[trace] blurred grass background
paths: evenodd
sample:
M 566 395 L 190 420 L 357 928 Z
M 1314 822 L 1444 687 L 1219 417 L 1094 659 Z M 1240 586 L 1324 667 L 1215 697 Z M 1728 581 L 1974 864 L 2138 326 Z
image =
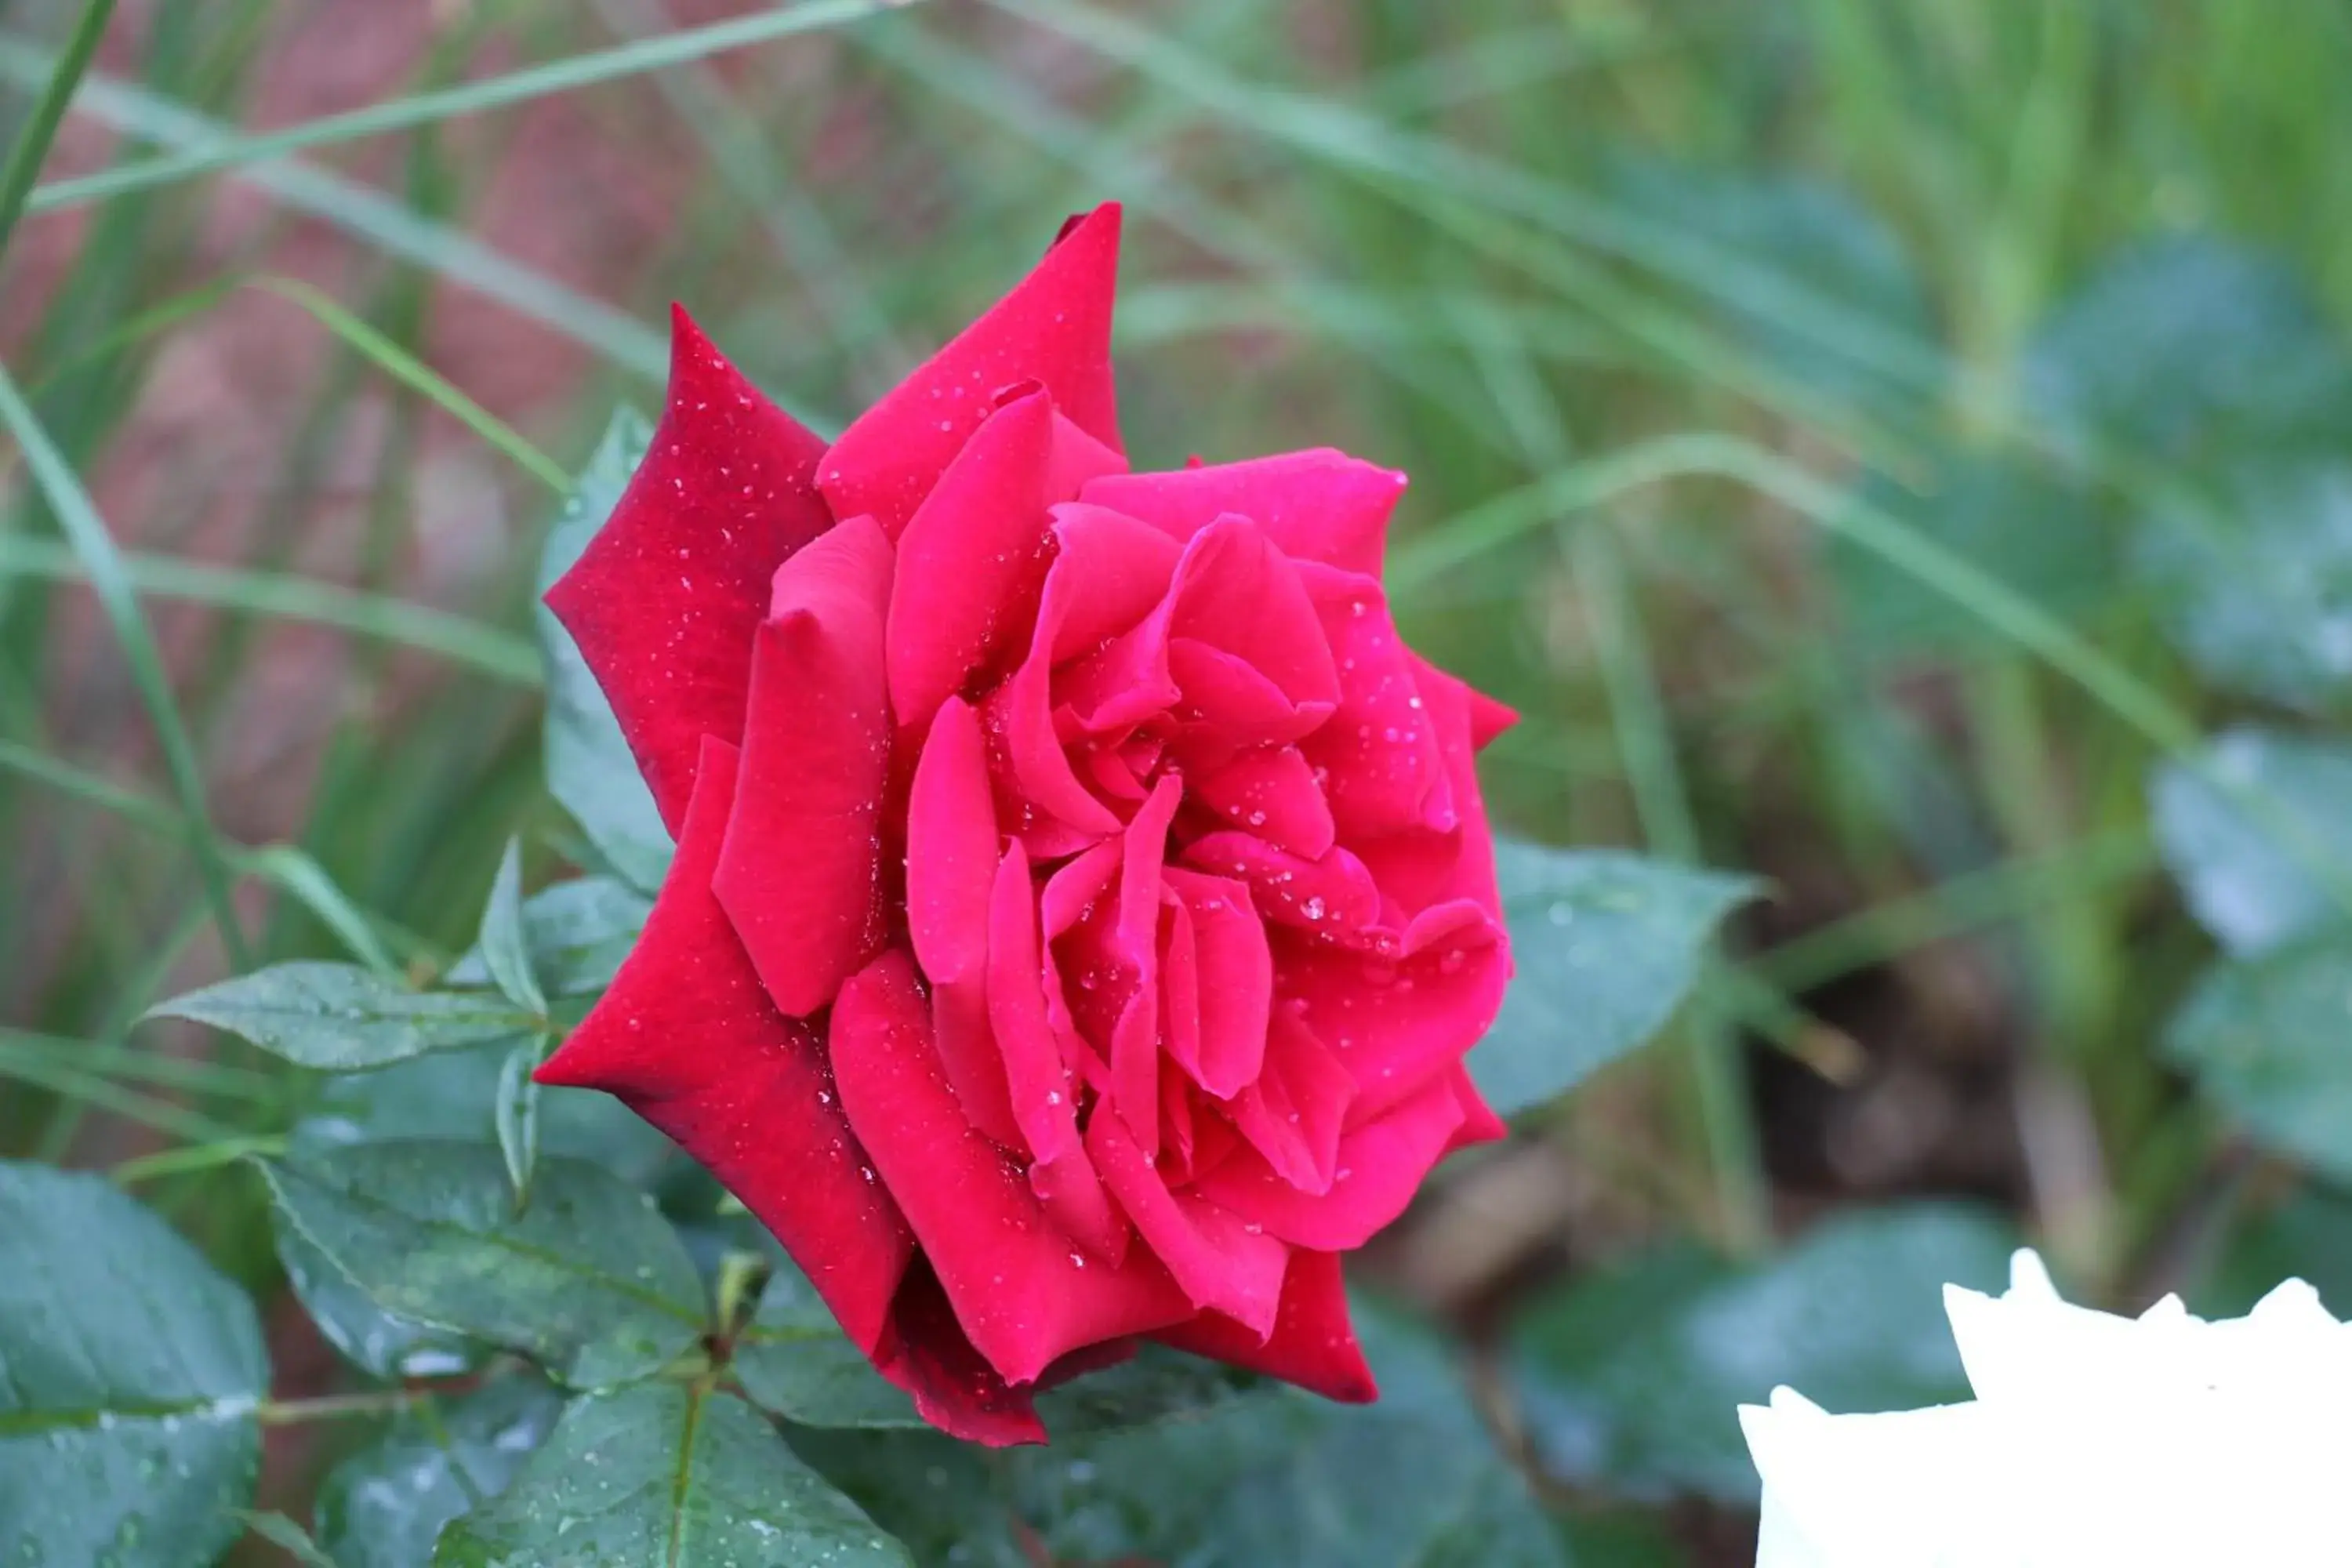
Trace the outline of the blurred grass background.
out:
M 504 837 L 563 831 L 540 798 L 529 574 L 558 473 L 580 462 L 614 400 L 657 401 L 665 303 L 683 300 L 755 377 L 815 424 L 836 426 L 1028 263 L 1066 213 L 1116 196 L 1129 211 L 1119 356 L 1130 449 L 1139 464 L 1328 442 L 1411 471 L 1390 580 L 1411 637 L 1525 713 L 1486 773 L 1502 820 L 1555 842 L 1629 844 L 1772 879 L 1675 1032 L 1437 1197 L 1475 1225 L 1407 1228 L 1387 1263 L 1423 1299 L 1475 1317 L 1525 1279 L 1675 1233 L 1754 1248 L 1831 1206 L 1911 1194 L 1971 1196 L 2009 1209 L 2093 1296 L 2123 1303 L 2201 1281 L 2218 1232 L 2285 1186 L 2162 1064 L 2158 1031 L 2210 946 L 2163 871 L 2149 826 L 2149 770 L 2246 714 L 2340 715 L 2343 658 L 2274 647 L 2276 596 L 2221 609 L 2220 640 L 2179 632 L 2179 596 L 2254 567 L 2227 552 L 2168 574 L 2154 518 L 2230 532 L 2231 484 L 2343 457 L 2352 408 L 2340 328 L 2352 308 L 2352 11 L 2254 0 L 1395 0 L 1114 5 L 1095 0 L 753 6 L 646 0 L 122 0 L 0 262 L 0 347 L 16 399 L 0 488 L 0 1152 L 116 1169 L 251 1282 L 274 1267 L 258 1190 L 214 1168 L 286 1127 L 303 1088 L 225 1043 L 131 1035 L 146 1005 L 235 962 L 371 942 L 425 969 L 464 947 Z M 0 5 L 0 146 L 21 132 L 83 5 Z M 2340 492 L 2274 569 L 2290 598 L 2345 525 Z M 134 597 L 107 599 L 101 521 Z

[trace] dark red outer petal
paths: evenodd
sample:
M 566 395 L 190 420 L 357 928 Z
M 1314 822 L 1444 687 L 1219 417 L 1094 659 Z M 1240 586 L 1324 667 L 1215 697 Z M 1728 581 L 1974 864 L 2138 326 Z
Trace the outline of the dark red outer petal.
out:
M 1108 203 L 1068 229 L 1031 272 L 997 303 L 854 422 L 824 458 L 819 484 L 836 518 L 872 514 L 895 540 L 950 461 L 986 416 L 995 393 L 1022 381 L 1042 382 L 1064 414 L 1086 434 L 1120 451 L 1109 342 L 1118 267 L 1120 212 Z
M 871 1356 L 883 1341 L 893 1299 L 914 1246 L 897 1205 L 875 1180 L 837 1096 L 823 1046 L 812 1029 L 776 1010 L 709 886 L 734 794 L 737 757 L 732 746 L 708 737 L 672 868 L 639 940 L 600 1003 L 533 1075 L 542 1084 L 597 1089 L 614 1094 L 700 1162 L 773 1233 L 803 1269 L 853 1342 Z
M 545 597 L 597 678 L 673 837 L 682 831 L 704 735 L 736 742 L 742 730 L 754 631 L 767 613 L 771 580 L 781 563 L 831 525 L 832 516 L 814 488 L 824 443 L 769 401 L 725 360 L 680 308 L 675 309 L 670 377 L 666 408 L 648 451 L 609 520 Z
M 919 1254 L 900 1287 L 892 1321 L 893 1337 L 877 1366 L 888 1380 L 909 1394 L 919 1416 L 955 1437 L 995 1447 L 1045 1441 L 1045 1433 L 1033 1408 L 1030 1388 L 1010 1386 L 981 1355 L 958 1323 L 935 1272 Z
M 1292 1253 L 1272 1334 L 1262 1342 L 1249 1329 L 1217 1312 L 1204 1312 L 1189 1322 L 1150 1336 L 1174 1348 L 1279 1378 L 1331 1399 L 1346 1403 L 1368 1403 L 1377 1397 L 1377 1385 L 1351 1328 L 1339 1255 L 1299 1249 Z

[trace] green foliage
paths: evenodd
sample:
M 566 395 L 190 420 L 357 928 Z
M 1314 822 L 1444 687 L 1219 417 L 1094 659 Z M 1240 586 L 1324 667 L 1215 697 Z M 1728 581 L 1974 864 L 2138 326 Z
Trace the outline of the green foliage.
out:
M 2239 729 L 2218 736 L 2194 767 L 2177 763 L 2158 771 L 2151 786 L 2156 829 L 2168 867 L 2199 920 L 2223 947 L 2239 955 L 2255 955 L 2347 918 L 2352 864 L 2352 745 L 2273 731 Z M 2260 816 L 2249 810 L 2249 801 L 2262 805 Z
M 100 1179 L 10 1161 L 0 1164 L 0 1562 L 36 1563 L 118 1563 L 123 1568 L 203 1568 L 239 1532 L 236 1511 L 249 1497 L 260 1458 L 255 1411 L 268 1384 L 259 1325 L 249 1300 L 163 1222 Z
M 1942 1291 L 1948 1282 L 1996 1292 L 2004 1288 L 2016 1234 L 1989 1215 L 1943 1205 L 1916 1205 L 1841 1215 L 1822 1222 L 1777 1257 L 1744 1266 L 1680 1244 L 1609 1268 L 1529 1304 L 1512 1332 L 1526 1379 L 1528 1415 L 1537 1440 L 1559 1472 L 1635 1497 L 1689 1491 L 1734 1504 L 1753 1501 L 1758 1485 L 1736 1417 L 1738 1405 L 1765 1402 L 1773 1387 L 1787 1384 L 1835 1412 L 1906 1409 L 1967 1397 L 1968 1386 L 1945 1318 Z
M 814 1563 L 865 1568 L 907 1563 L 907 1555 L 853 1505 L 803 1465 L 763 1420 L 740 1401 L 697 1385 L 664 1384 L 589 1394 L 567 1406 L 552 1433 L 500 1493 L 444 1531 L 432 1560 L 436 1568 L 530 1568 L 561 1559 L 622 1563 L 660 1563 L 678 1568 L 793 1568 Z
M 317 1504 L 320 1541 L 341 1568 L 425 1568 L 443 1527 L 482 1500 L 499 1495 L 554 1427 L 564 1405 L 561 1396 L 542 1382 L 519 1376 L 500 1379 L 472 1394 L 403 1415 L 378 1441 L 342 1460 L 323 1481 Z
M 284 1221 L 379 1305 L 394 1315 L 480 1339 L 530 1356 L 571 1387 L 595 1388 L 654 1373 L 694 1346 L 706 1319 L 702 1288 L 689 1259 L 649 1198 L 584 1161 L 543 1160 L 529 1206 L 519 1211 L 499 1151 L 468 1143 L 416 1142 L 358 1144 L 261 1168 Z
M 1998 1278 L 2000 1221 L 1865 1200 L 1914 1187 L 2046 1193 L 1968 1129 L 2015 1121 L 2020 1083 L 2084 1106 L 2086 1187 L 2029 1216 L 2093 1289 L 2122 1300 L 2158 1276 L 2218 1312 L 2301 1272 L 2347 1312 L 2352 1074 L 2335 1017 L 2352 982 L 2352 394 L 2348 22 L 2329 5 L 1503 5 L 1118 8 L 1103 0 L 1007 0 L 862 20 L 868 0 L 817 0 L 681 29 L 663 0 L 447 8 L 411 79 L 287 124 L 283 37 L 264 0 L 163 7 L 73 96 L 71 118 L 123 151 L 36 188 L 4 259 L 13 327 L 0 412 L 0 1562 L 214 1563 L 236 1531 L 371 1568 L 451 1562 L 899 1560 L 797 1453 L 927 1563 L 1156 1563 L 1668 1565 L 1685 1515 L 1654 1500 L 1749 1495 L 1729 1408 L 1782 1379 L 1842 1409 L 1956 1393 L 1934 1286 Z M 1592 1503 L 1552 1519 L 1466 1404 L 1454 1341 L 1372 1320 L 1383 1403 L 1345 1411 L 1157 1349 L 1041 1396 L 1052 1448 L 985 1457 L 921 1431 L 787 1264 L 730 1342 L 693 1263 L 723 1224 L 664 1140 L 604 1095 L 530 1087 L 529 1068 L 609 983 L 641 930 L 672 848 L 602 696 L 561 626 L 530 602 L 603 525 L 650 435 L 635 414 L 613 419 L 532 571 L 541 486 L 664 366 L 648 305 L 684 298 L 759 377 L 838 423 L 1024 261 L 1064 212 L 1108 195 L 1129 205 L 1121 405 L 1139 464 L 1331 442 L 1411 471 L 1388 586 L 1416 646 L 1525 713 L 1480 766 L 1499 816 L 1569 850 L 1502 847 L 1519 981 L 1472 1068 L 1498 1109 L 1551 1107 L 1613 1061 L 1605 1100 L 1519 1121 L 1607 1201 L 1568 1228 L 1569 1276 L 1510 1308 L 1505 1376 L 1546 1468 Z M 306 1513 L 247 1514 L 268 1393 L 255 1309 L 287 1285 L 348 1364 L 320 1414 L 379 1413 Z M 104 7 L 61 4 L 0 26 L 0 122 L 22 187 Z M 1821 1133 L 1908 1107 L 1924 1084 L 1970 1102 L 1901 1175 L 1854 1177 Z M 512 107 L 557 94 L 595 175 L 551 208 Z M 1791 1246 L 1727 1261 L 1681 1239 L 1780 1197 L 1830 1211 Z M 347 248 L 336 295 L 247 271 L 282 264 L 255 202 Z M 224 973 L 236 976 L 155 1009 L 228 1034 L 131 1028 L 166 986 Z M 516 841 L 586 868 L 526 898 Z M 190 442 L 171 424 L 220 365 L 237 373 Z M 814 53 L 781 41 L 709 70 L 719 49 L 856 21 Z M 389 132 L 362 179 L 311 159 Z M 1717 950 L 1717 928 L 1760 887 L 1773 898 Z M 1486 1189 L 1465 1184 L 1444 1223 L 1479 1224 Z
M 2193 1076 L 2205 1094 L 2259 1141 L 2338 1179 L 2352 1179 L 2352 1047 L 2344 1021 L 2352 990 L 2352 945 L 2339 931 L 2209 969 L 2167 1027 L 2164 1043 L 2168 1060 Z
M 538 1016 L 496 995 L 415 992 L 364 969 L 344 964 L 303 962 L 280 964 L 210 985 L 156 1006 L 151 1016 L 180 1017 L 222 1028 L 300 1066 L 337 1072 L 384 1067 L 431 1052 L 509 1040 L 534 1028 Z
M 919 1427 L 923 1425 L 906 1394 L 882 1378 L 864 1354 L 844 1335 L 809 1280 L 778 1248 L 772 1255 L 772 1272 L 761 1294 L 756 1314 L 738 1340 L 730 1365 L 746 1395 L 759 1407 L 803 1426 L 814 1427 Z
M 530 968 L 550 994 L 564 999 L 600 993 L 609 983 L 641 931 L 651 906 L 648 896 L 614 878 L 591 875 L 552 884 L 523 900 L 520 912 Z M 445 979 L 452 987 L 486 986 L 493 984 L 487 960 L 478 946 L 451 968 Z
M 1496 844 L 1497 874 L 1517 973 L 1495 1027 L 1468 1059 L 1479 1088 L 1497 1113 L 1509 1115 L 1551 1100 L 1646 1040 L 1663 1026 L 1696 979 L 1717 922 L 1757 890 L 1753 881 L 1606 851 L 1566 851 L 1506 838 Z

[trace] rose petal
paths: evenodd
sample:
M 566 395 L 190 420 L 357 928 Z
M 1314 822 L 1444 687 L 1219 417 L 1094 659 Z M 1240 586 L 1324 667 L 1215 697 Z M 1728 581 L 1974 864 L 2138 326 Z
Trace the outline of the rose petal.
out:
M 1126 831 L 1114 944 L 1129 987 L 1111 1033 L 1109 1104 L 1148 1159 L 1159 1153 L 1160 1121 L 1158 1095 L 1160 1054 L 1158 955 L 1162 871 L 1168 832 L 1182 794 L 1180 782 L 1172 776 L 1163 776 Z
M 877 1367 L 889 1381 L 908 1392 L 921 1418 L 957 1438 L 993 1447 L 1045 1441 L 1045 1432 L 1035 1415 L 1029 1387 L 1013 1388 L 979 1352 L 958 1321 L 929 1261 L 917 1255 L 894 1304 L 891 1337 Z
M 1267 1232 L 1298 1247 L 1327 1252 L 1352 1252 L 1401 1215 L 1466 1115 L 1449 1081 L 1441 1078 L 1376 1120 L 1345 1132 L 1339 1142 L 1333 1182 L 1328 1193 L 1310 1195 L 1286 1181 L 1254 1150 L 1244 1146 L 1215 1170 L 1196 1177 L 1192 1190 L 1203 1197 L 1264 1226 Z
M 1188 783 L 1192 799 L 1223 827 L 1242 829 L 1307 860 L 1318 858 L 1332 847 L 1337 830 L 1333 812 L 1306 755 L 1296 746 L 1248 750 L 1220 767 L 1190 776 Z
M 1382 549 L 1389 517 L 1406 485 L 1406 477 L 1326 447 L 1224 464 L 1202 466 L 1165 472 L 1124 474 L 1096 480 L 1081 491 L 1081 497 L 1151 522 L 1181 539 L 1189 539 L 1221 515 L 1233 512 L 1252 518 L 1292 559 L 1318 561 L 1377 578 L 1381 569 Z
M 1188 542 L 1169 589 L 1176 605 L 1170 625 L 1171 637 L 1192 638 L 1236 657 L 1266 677 L 1297 706 L 1320 705 L 1327 713 L 1339 699 L 1338 679 L 1329 647 L 1297 571 L 1254 521 L 1229 513 L 1212 521 Z
M 877 947 L 880 935 L 881 805 L 888 778 L 890 724 L 883 663 L 884 616 L 892 564 L 891 546 L 870 519 L 853 519 L 793 556 L 776 574 L 771 617 L 758 630 L 736 807 L 721 848 L 713 888 L 779 1007 L 803 1016 L 824 1005 Z
M 1352 1121 L 1377 1116 L 1452 1068 L 1483 1037 L 1496 1014 L 1510 973 L 1507 948 L 1497 925 L 1472 900 L 1464 900 L 1423 912 L 1398 937 L 1391 950 L 1378 952 L 1292 942 L 1276 958 L 1277 989 L 1284 998 L 1305 1008 L 1304 1020 L 1333 1051 L 1360 1089 Z
M 1447 833 L 1414 830 L 1359 841 L 1356 846 L 1387 899 L 1405 917 L 1454 900 L 1472 899 L 1502 924 L 1491 837 L 1475 769 L 1473 692 L 1464 682 L 1410 654 L 1415 689 L 1422 693 L 1444 762 L 1456 826 Z
M 1352 840 L 1423 826 L 1442 832 L 1456 826 L 1453 790 L 1437 787 L 1450 782 L 1440 742 L 1415 680 L 1412 658 L 1399 637 L 1377 582 L 1366 577 L 1310 565 L 1299 568 L 1339 670 L 1339 704 L 1329 721 L 1301 743 L 1307 759 L 1317 767 L 1339 831 Z
M 986 984 L 992 893 L 997 873 L 999 845 L 984 745 L 977 716 L 961 699 L 949 698 L 934 718 L 914 773 L 908 807 L 907 865 L 909 939 L 918 962 L 932 985 L 938 1044 L 944 1068 L 966 1114 L 981 1131 L 1016 1153 L 1028 1150 L 1010 1109 L 1003 1064 L 989 1018 Z
M 1106 1180 L 1150 1247 L 1197 1308 L 1222 1312 L 1263 1339 L 1273 1331 L 1289 1248 L 1260 1227 L 1192 1191 L 1172 1194 L 1147 1154 L 1131 1136 L 1124 1117 L 1097 1115 L 1089 1123 L 1086 1140 Z
M 1267 1033 L 1263 1073 L 1232 1099 L 1231 1112 L 1236 1128 L 1276 1173 L 1303 1193 L 1323 1194 L 1333 1185 L 1342 1127 L 1355 1093 L 1355 1083 L 1337 1056 L 1305 1025 L 1292 1006 L 1275 1008 Z
M 1247 887 L 1238 881 L 1172 867 L 1162 872 L 1165 884 L 1176 899 L 1162 954 L 1160 985 L 1168 1056 L 1203 1090 L 1221 1099 L 1230 1098 L 1259 1075 L 1265 1056 L 1273 984 L 1272 957 Z
M 1057 1028 L 1045 1002 L 1036 899 L 1025 854 L 1016 840 L 1005 854 L 995 874 L 989 912 L 989 1006 L 1013 1115 L 1031 1158 L 1026 1181 L 1058 1228 L 1096 1258 L 1115 1266 L 1124 1258 L 1129 1228 L 1111 1203 L 1079 1134 L 1076 1117 L 1080 1088 L 1061 1043 L 1067 1026 Z
M 1006 640 L 1025 631 L 1047 568 L 1049 503 L 1066 499 L 1090 472 L 1088 462 L 1119 461 L 1057 416 L 1041 387 L 1013 397 L 988 417 L 947 468 L 899 537 L 888 621 L 888 676 L 893 708 L 902 727 L 919 731 L 940 704 L 988 662 Z
M 1509 1132 L 1508 1124 L 1486 1104 L 1465 1064 L 1455 1068 L 1451 1079 L 1454 1092 L 1465 1113 L 1464 1122 L 1450 1140 L 1444 1152 L 1448 1155 L 1458 1150 L 1507 1138 Z
M 1193 1311 L 1163 1267 L 1146 1250 L 1133 1247 L 1118 1268 L 1093 1265 L 1050 1223 L 1026 1183 L 987 1139 L 966 1123 L 939 1070 L 928 1018 L 911 966 L 901 953 L 887 953 L 843 986 L 832 1016 L 831 1055 L 851 1124 L 903 1211 L 971 1344 L 1008 1384 L 1028 1384 L 1070 1351 L 1171 1325 Z
M 1370 869 L 1349 848 L 1335 847 L 1315 860 L 1301 858 L 1247 833 L 1222 831 L 1199 837 L 1181 851 L 1187 865 L 1247 884 L 1256 910 L 1269 921 L 1322 941 L 1358 940 L 1380 924 L 1382 912 L 1381 891 Z
M 999 390 L 1024 380 L 1043 383 L 1062 412 L 1082 431 L 1116 451 L 1120 447 L 1108 341 L 1118 265 L 1120 213 L 1108 203 L 1067 230 L 1032 271 L 1003 298 L 853 423 L 824 458 L 819 487 L 839 519 L 871 513 L 895 540 L 957 452 L 987 416 L 991 399 Z
M 891 1303 L 912 1249 L 912 1237 L 889 1194 L 875 1183 L 836 1093 L 823 1046 L 810 1026 L 778 1012 L 709 888 L 736 787 L 737 753 L 725 743 L 707 737 L 675 859 L 640 937 L 599 1004 L 533 1075 L 540 1083 L 600 1089 L 616 1095 L 702 1163 L 774 1234 L 807 1274 L 850 1338 L 872 1356 L 884 1337 Z
M 665 410 L 646 456 L 605 524 L 547 595 L 547 603 L 575 641 L 610 703 L 671 835 L 681 832 L 705 734 L 735 742 L 742 733 L 754 632 L 766 615 L 771 580 L 786 558 L 831 525 L 832 518 L 813 486 L 824 443 L 772 404 L 719 353 L 682 309 L 674 309 L 670 377 Z
M 1377 1397 L 1377 1387 L 1352 1330 L 1339 1258 L 1336 1254 L 1301 1249 L 1292 1252 L 1273 1331 L 1262 1343 L 1250 1330 L 1218 1313 L 1205 1312 L 1189 1322 L 1150 1336 L 1172 1347 L 1286 1381 L 1328 1398 L 1346 1403 L 1368 1403 Z

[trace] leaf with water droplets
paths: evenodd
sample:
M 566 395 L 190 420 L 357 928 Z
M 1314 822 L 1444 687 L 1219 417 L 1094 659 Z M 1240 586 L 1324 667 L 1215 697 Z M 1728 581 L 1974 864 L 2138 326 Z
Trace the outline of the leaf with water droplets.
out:
M 437 1568 L 541 1568 L 551 1563 L 663 1564 L 667 1568 L 905 1568 L 912 1560 L 865 1514 L 789 1449 L 761 1415 L 738 1398 L 693 1384 L 646 1384 L 579 1399 L 567 1407 L 554 1432 L 503 1492 L 447 1526 L 431 1560 Z
M 295 961 L 239 975 L 160 1004 L 147 1016 L 185 1018 L 227 1031 L 299 1066 L 337 1072 L 378 1068 L 430 1052 L 511 1040 L 538 1027 L 539 1018 L 495 994 L 418 993 L 364 968 L 335 963 Z
M 536 973 L 522 910 L 520 844 L 517 838 L 509 838 L 487 900 L 478 939 L 478 950 L 498 990 L 524 1013 L 544 1016 L 547 1002 Z
M 548 674 L 548 708 L 544 743 L 548 785 L 610 870 L 641 890 L 656 890 L 675 849 L 606 699 L 570 636 L 543 603 L 537 610 L 536 624 Z M 569 569 L 609 518 L 647 447 L 652 431 L 643 416 L 625 408 L 617 412 L 545 545 L 538 579 L 542 593 Z
M 260 1449 L 253 1412 L 269 1380 L 257 1319 L 249 1300 L 158 1218 L 100 1178 L 29 1163 L 0 1163 L 0 1563 L 115 1563 L 121 1568 L 202 1568 L 227 1546 L 242 1528 L 235 1511 L 249 1501 Z
M 1517 972 L 1496 1025 L 1467 1059 L 1477 1086 L 1497 1112 L 1509 1115 L 1552 1099 L 1643 1042 L 1663 1026 L 1693 983 L 1717 923 L 1758 889 L 1751 879 L 1680 867 L 1614 850 L 1568 851 L 1505 837 L 1496 841 L 1497 873 Z
M 499 1495 L 553 1428 L 565 1404 L 560 1394 L 534 1377 L 509 1377 L 493 1383 L 460 1399 L 438 1402 L 433 1411 L 405 1414 L 378 1442 L 341 1461 L 322 1483 L 316 1510 L 321 1542 L 343 1568 L 425 1568 L 443 1527 L 482 1500 Z
M 518 1212 L 504 1161 L 493 1146 L 408 1141 L 326 1150 L 298 1163 L 262 1165 L 280 1216 L 374 1304 L 398 1318 L 478 1339 L 529 1356 L 570 1387 L 597 1387 L 651 1374 L 692 1347 L 706 1327 L 702 1284 L 675 1233 L 644 1196 L 593 1164 L 562 1158 L 541 1161 L 529 1206 Z
M 607 986 L 642 931 L 652 904 L 646 895 L 615 878 L 593 874 L 553 884 L 524 900 L 520 910 L 525 940 L 535 975 L 551 996 L 568 997 L 593 994 Z M 446 983 L 455 986 L 489 986 L 493 980 L 479 947 L 465 955 L 446 973 Z
M 1339 1406 L 1278 1386 L 1231 1397 L 1187 1419 L 1091 1435 L 1005 1456 L 999 1468 L 1009 1498 L 1055 1562 L 1142 1561 L 1246 1568 L 1559 1568 L 1560 1545 L 1524 1483 L 1495 1448 L 1439 1342 L 1392 1315 L 1359 1301 L 1354 1316 L 1383 1394 L 1373 1406 Z
M 923 1424 L 906 1394 L 884 1379 L 863 1352 L 847 1339 L 805 1275 L 778 1250 L 754 1319 L 740 1337 L 730 1364 L 747 1396 L 765 1409 L 804 1426 L 818 1427 L 921 1427 Z

